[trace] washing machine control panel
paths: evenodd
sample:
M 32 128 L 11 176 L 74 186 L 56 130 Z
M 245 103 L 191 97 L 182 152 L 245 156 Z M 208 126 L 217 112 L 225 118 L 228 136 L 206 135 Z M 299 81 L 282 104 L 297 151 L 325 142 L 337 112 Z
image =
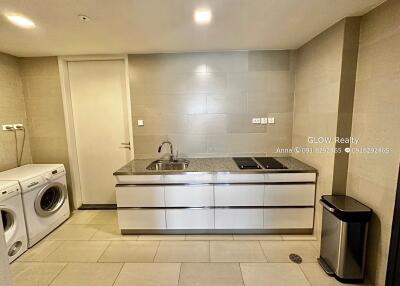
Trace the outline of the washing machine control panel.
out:
M 20 190 L 19 185 L 15 185 L 10 187 L 5 188 L 1 188 L 0 191 L 0 201 L 2 201 L 8 198 L 20 193 Z

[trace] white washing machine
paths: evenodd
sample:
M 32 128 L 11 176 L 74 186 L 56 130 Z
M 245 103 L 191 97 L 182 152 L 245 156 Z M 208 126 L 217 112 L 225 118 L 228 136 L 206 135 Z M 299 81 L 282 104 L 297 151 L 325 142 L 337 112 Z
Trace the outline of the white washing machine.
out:
M 19 182 L 21 188 L 23 205 L 28 239 L 28 247 L 31 247 L 47 235 L 70 217 L 70 213 L 66 180 L 66 173 L 63 164 L 29 164 L 17 168 L 8 170 L 0 173 L 0 180 L 15 180 Z
M 8 257 L 10 263 L 24 253 L 27 249 L 27 245 L 28 241 L 27 236 L 25 223 L 23 207 L 20 187 L 17 181 L 0 181 L 0 209 L 3 225 Z

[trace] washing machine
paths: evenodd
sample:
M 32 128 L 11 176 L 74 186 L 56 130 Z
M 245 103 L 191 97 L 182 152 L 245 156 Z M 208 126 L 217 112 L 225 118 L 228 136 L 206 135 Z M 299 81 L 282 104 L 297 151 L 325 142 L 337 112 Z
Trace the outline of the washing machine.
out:
M 23 207 L 20 187 L 17 181 L 0 181 L 0 210 L 4 231 L 8 257 L 10 263 L 24 253 L 27 249 L 27 242 L 28 242 L 25 223 Z
M 21 188 L 22 200 L 28 239 L 28 247 L 31 247 L 46 236 L 66 220 L 70 217 L 70 212 L 66 180 L 66 172 L 63 164 L 30 164 L 5 171 L 0 173 L 0 180 L 15 180 L 19 182 Z

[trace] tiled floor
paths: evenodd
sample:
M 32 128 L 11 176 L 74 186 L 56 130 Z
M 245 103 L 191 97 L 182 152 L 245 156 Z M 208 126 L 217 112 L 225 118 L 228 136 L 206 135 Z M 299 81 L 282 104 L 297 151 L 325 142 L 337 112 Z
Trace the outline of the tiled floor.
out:
M 91 286 L 184 286 L 188 285 L 209 286 L 282 286 L 290 285 L 303 286 L 333 286 L 342 284 L 324 274 L 316 261 L 319 249 L 319 243 L 313 236 L 247 235 L 128 235 L 122 236 L 118 231 L 116 211 L 76 211 L 68 221 L 12 264 L 14 286 L 26 285 L 33 286 L 76 286 L 80 285 Z M 289 262 L 289 253 L 299 253 L 305 261 L 300 265 Z

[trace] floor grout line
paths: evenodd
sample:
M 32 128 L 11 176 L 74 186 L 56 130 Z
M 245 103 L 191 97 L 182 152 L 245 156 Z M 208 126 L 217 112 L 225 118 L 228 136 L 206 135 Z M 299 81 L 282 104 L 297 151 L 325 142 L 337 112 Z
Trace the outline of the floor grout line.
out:
M 121 274 L 122 270 L 124 267 L 126 263 L 122 263 L 122 265 L 118 273 L 115 278 L 113 283 L 112 286 L 114 286 L 120 274 Z
M 70 263 L 64 263 L 63 267 L 60 269 L 60 270 L 55 276 L 47 285 L 51 286 L 51 284 L 53 284 L 56 279 L 65 269 L 68 265 Z

